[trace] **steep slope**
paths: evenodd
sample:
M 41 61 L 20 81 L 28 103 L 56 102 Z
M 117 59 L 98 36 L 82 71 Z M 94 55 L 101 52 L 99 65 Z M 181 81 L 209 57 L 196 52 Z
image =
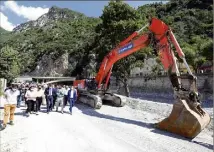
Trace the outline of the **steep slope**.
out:
M 3 43 L 7 41 L 10 37 L 10 35 L 11 35 L 9 31 L 6 30 L 1 27 L 0 28 L 0 38 L 1 36 L 0 41 L 0 49 L 2 47 Z
M 1 27 L 0 28 L 0 35 L 5 34 L 10 32 L 6 30 Z

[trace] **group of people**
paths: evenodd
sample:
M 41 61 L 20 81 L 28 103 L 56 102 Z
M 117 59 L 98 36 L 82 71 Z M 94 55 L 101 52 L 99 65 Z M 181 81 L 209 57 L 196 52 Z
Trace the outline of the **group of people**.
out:
M 77 90 L 72 86 L 69 88 L 65 86 L 59 85 L 56 87 L 52 84 L 45 89 L 44 93 L 46 98 L 47 112 L 48 113 L 54 109 L 56 104 L 56 111 L 58 111 L 58 108 L 60 104 L 61 106 L 61 112 L 63 115 L 64 108 L 67 104 L 69 101 L 70 108 L 69 108 L 71 116 L 72 114 L 72 108 L 74 104 L 74 103 L 77 99 Z
M 4 93 L 4 101 L 5 99 L 4 108 L 4 118 L 3 123 L 0 130 L 4 130 L 7 127 L 8 117 L 10 121 L 9 123 L 10 125 L 14 125 L 14 113 L 17 106 L 18 109 L 21 105 L 21 102 L 24 101 L 27 108 L 25 112 L 27 116 L 30 116 L 30 114 L 34 114 L 38 115 L 41 108 L 42 102 L 44 105 L 44 99 L 46 102 L 46 110 L 47 114 L 48 114 L 56 108 L 56 111 L 58 111 L 60 105 L 61 107 L 61 111 L 62 115 L 64 113 L 64 109 L 67 104 L 69 104 L 69 112 L 72 116 L 72 108 L 74 104 L 77 99 L 77 91 L 73 86 L 69 87 L 64 85 L 60 85 L 60 84 L 55 86 L 54 84 L 45 85 L 37 84 L 23 85 L 11 84 L 11 86 L 6 89 Z

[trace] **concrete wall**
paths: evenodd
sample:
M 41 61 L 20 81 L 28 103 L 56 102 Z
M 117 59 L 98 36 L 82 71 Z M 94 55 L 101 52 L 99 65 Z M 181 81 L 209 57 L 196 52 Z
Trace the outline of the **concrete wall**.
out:
M 155 78 L 141 77 L 133 77 L 129 79 L 129 86 L 132 88 L 140 88 L 144 90 L 149 90 L 153 91 L 154 90 L 162 92 L 172 91 L 172 86 L 168 76 L 160 76 Z M 213 92 L 213 75 L 211 74 L 199 74 L 201 75 L 197 75 L 197 83 L 199 91 Z M 182 83 L 185 86 L 183 87 L 188 87 L 189 85 L 189 81 L 187 80 L 183 80 Z

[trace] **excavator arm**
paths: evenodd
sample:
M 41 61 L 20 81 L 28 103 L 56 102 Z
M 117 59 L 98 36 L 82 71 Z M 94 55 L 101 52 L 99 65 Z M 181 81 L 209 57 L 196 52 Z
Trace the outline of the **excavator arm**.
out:
M 102 62 L 99 70 L 95 78 L 97 86 L 97 89 L 100 89 L 104 79 L 105 79 L 105 84 L 103 90 L 106 90 L 114 63 L 121 59 L 126 57 L 146 47 L 151 44 L 151 43 L 156 45 L 152 46 L 157 50 L 158 53 L 165 70 L 167 71 L 171 70 L 171 76 L 170 74 L 172 85 L 177 89 L 181 88 L 181 83 L 178 77 L 180 75 L 176 62 L 174 54 L 171 47 L 172 43 L 173 44 L 179 56 L 183 61 L 185 64 L 190 75 L 193 75 L 185 59 L 185 56 L 176 39 L 173 33 L 169 27 L 163 22 L 159 19 L 153 18 L 150 23 L 149 27 L 150 33 L 145 34 L 141 35 L 140 34 L 141 31 L 148 26 L 148 24 L 143 27 L 138 31 L 136 31 L 118 45 L 115 49 L 111 50 L 109 54 L 105 56 Z
M 106 56 L 104 58 L 102 62 L 98 73 L 97 74 L 97 75 L 95 79 L 97 83 L 98 81 L 98 88 L 99 90 L 100 86 L 104 79 L 105 78 L 109 79 L 108 74 L 111 73 L 112 68 L 114 63 L 123 58 L 129 56 L 129 55 L 134 53 L 134 52 L 138 51 L 143 48 L 147 47 L 150 43 L 150 38 L 149 34 L 145 34 L 134 40 L 129 41 L 123 45 L 118 45 L 121 46 L 114 49 Z M 108 80 L 106 80 L 106 83 L 108 83 Z M 127 41 L 126 39 L 125 41 Z M 137 37 L 137 34 L 136 35 Z

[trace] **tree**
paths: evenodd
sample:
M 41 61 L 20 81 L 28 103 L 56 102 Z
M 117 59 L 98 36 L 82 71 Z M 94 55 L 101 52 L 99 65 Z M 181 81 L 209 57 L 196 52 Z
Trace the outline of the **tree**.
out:
M 196 74 L 198 68 L 204 63 L 208 60 L 212 60 L 212 56 L 213 44 L 212 40 L 209 38 L 205 38 L 205 39 L 199 36 L 194 36 L 190 39 L 189 43 L 183 42 L 182 44 L 182 48 L 185 54 L 187 61 L 193 68 Z
M 146 22 L 140 18 L 136 10 L 127 4 L 123 2 L 118 0 L 119 1 L 110 1 L 108 5 L 104 7 L 103 13 L 100 18 L 102 19 L 102 23 L 97 26 L 96 30 L 99 34 L 99 47 L 97 48 L 98 60 L 99 63 L 103 60 L 104 56 L 119 44 L 119 43 L 130 35 Z M 128 81 L 129 76 L 130 74 L 130 70 L 131 70 L 133 66 L 142 66 L 143 62 L 144 55 L 141 55 L 143 54 L 138 52 L 118 61 L 114 66 L 113 69 L 113 75 L 124 84 L 126 97 L 127 96 L 129 96 Z
M 203 56 L 207 59 L 205 60 L 213 60 L 213 40 L 211 39 L 209 39 L 201 45 L 200 48 L 202 56 Z
M 19 61 L 18 52 L 11 47 L 7 45 L 1 49 L 0 52 L 1 52 L 0 59 L 0 78 L 4 78 L 8 80 L 9 82 L 13 80 L 13 79 L 19 75 L 20 71 L 20 66 Z

